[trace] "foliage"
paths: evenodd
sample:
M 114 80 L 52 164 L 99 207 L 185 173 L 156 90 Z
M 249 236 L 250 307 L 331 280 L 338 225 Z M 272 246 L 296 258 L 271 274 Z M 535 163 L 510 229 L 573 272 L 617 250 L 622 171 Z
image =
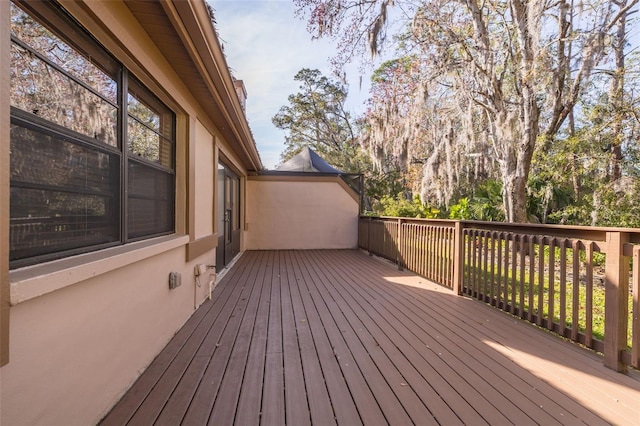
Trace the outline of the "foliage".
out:
M 447 216 L 451 219 L 466 220 L 471 220 L 472 217 L 469 205 L 469 199 L 466 197 L 462 198 L 455 204 L 450 207 L 449 216 Z
M 451 206 L 449 210 L 449 219 L 471 220 L 490 221 L 504 221 L 504 211 L 502 207 L 502 185 L 498 182 L 494 180 L 486 180 L 476 188 L 471 198 L 465 197 L 459 199 L 457 203 Z
M 403 193 L 398 193 L 395 197 L 387 196 L 383 196 L 380 201 L 376 213 L 381 216 L 403 217 L 420 218 L 437 218 L 440 212 L 439 210 L 422 204 L 418 195 L 414 195 L 411 200 Z
M 397 194 L 403 191 L 402 175 L 399 170 L 392 170 L 385 173 L 374 169 L 369 169 L 364 173 L 365 196 L 369 206 L 368 210 L 373 210 L 372 204 L 378 204 L 382 198 L 391 194 Z
M 384 172 L 398 169 L 406 177 L 411 163 L 422 163 L 421 197 L 427 204 L 446 207 L 467 197 L 466 206 L 453 207 L 454 215 L 471 216 L 471 206 L 480 214 L 474 216 L 498 218 L 497 211 L 486 212 L 496 204 L 473 193 L 476 183 L 491 179 L 502 183 L 502 213 L 508 221 L 538 220 L 549 223 L 635 223 L 632 216 L 615 214 L 639 201 L 628 190 L 638 176 L 637 155 L 640 74 L 629 71 L 639 66 L 628 39 L 637 20 L 638 0 L 602 0 L 543 2 L 515 0 L 491 2 L 444 0 L 425 1 L 375 0 L 360 3 L 343 0 L 294 0 L 300 16 L 304 16 L 314 37 L 334 37 L 339 53 L 334 65 L 381 52 L 383 45 L 395 50 L 395 57 L 382 63 L 373 73 L 370 103 L 361 140 L 376 169 Z M 402 10 L 397 20 L 390 19 L 394 10 Z M 414 188 L 415 180 L 405 186 Z
M 407 56 L 384 62 L 374 72 L 371 78 L 371 97 L 369 101 L 369 108 L 365 117 L 366 126 L 363 139 L 365 148 L 372 158 L 376 169 L 385 171 L 390 168 L 399 169 L 403 171 L 407 170 L 412 158 L 418 156 L 413 141 L 422 139 L 423 126 L 411 124 L 421 122 L 423 108 L 421 97 L 416 95 L 421 89 L 420 60 L 414 56 Z

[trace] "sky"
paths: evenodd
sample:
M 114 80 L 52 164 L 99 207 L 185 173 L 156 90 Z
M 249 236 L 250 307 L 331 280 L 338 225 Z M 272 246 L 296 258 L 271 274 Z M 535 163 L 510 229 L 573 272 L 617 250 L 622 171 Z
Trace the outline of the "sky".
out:
M 230 68 L 236 78 L 244 81 L 247 93 L 246 113 L 264 166 L 268 169 L 274 169 L 280 161 L 280 155 L 284 150 L 285 132 L 275 127 L 270 120 L 281 107 L 288 104 L 287 97 L 299 91 L 299 83 L 294 81 L 295 74 L 302 68 L 318 69 L 327 77 L 332 76 L 328 59 L 336 53 L 331 40 L 312 40 L 306 29 L 306 23 L 294 15 L 294 7 L 291 0 L 208 0 L 214 9 L 218 32 Z M 355 117 L 364 111 L 364 101 L 367 97 L 369 76 L 362 76 L 363 85 L 360 89 L 360 74 L 357 70 L 357 64 L 347 68 L 347 80 L 349 84 L 349 94 L 346 107 Z

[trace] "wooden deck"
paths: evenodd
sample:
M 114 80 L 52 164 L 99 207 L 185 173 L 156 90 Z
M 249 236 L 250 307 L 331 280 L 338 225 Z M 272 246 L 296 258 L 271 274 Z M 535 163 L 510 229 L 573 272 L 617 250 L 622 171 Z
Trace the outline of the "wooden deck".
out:
M 213 300 L 203 304 L 103 421 L 102 425 L 141 424 L 176 425 L 306 425 L 311 424 L 368 425 L 543 424 L 640 424 L 640 382 L 636 376 L 619 374 L 605 368 L 600 357 L 474 300 L 454 295 L 451 291 L 358 251 L 268 251 L 244 253 L 215 289 Z

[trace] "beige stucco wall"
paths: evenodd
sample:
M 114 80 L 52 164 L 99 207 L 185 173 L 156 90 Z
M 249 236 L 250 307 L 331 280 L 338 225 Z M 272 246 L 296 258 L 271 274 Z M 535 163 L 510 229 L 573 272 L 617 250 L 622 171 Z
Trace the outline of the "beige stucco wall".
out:
M 294 179 L 267 180 L 256 177 L 247 180 L 247 207 L 245 240 L 247 249 L 252 250 L 277 249 L 351 249 L 357 247 L 358 203 L 345 187 L 340 184 L 337 178 L 298 181 Z
M 122 2 L 63 2 L 73 15 L 83 24 L 126 66 L 176 112 L 176 234 L 134 243 L 12 271 L 9 278 L 10 320 L 9 363 L 0 369 L 0 425 L 91 425 L 99 421 L 119 399 L 208 295 L 209 275 L 197 287 L 194 272 L 195 264 L 215 264 L 216 255 L 214 226 L 215 164 L 220 153 L 244 175 L 243 161 L 236 154 L 239 150 L 223 137 L 209 113 L 199 104 L 189 89 L 190 82 L 181 80 Z M 173 271 L 181 273 L 182 286 L 169 290 L 169 273 Z M 1 125 L 0 152 L 8 152 L 8 129 Z M 9 30 L 0 33 L 0 44 L 8 44 Z M 3 247 L 7 245 L 7 234 L 0 232 Z M 7 187 L 1 194 L 9 193 L 6 178 L 0 182 Z M 0 82 L 6 87 L 7 76 L 3 74 Z M 2 213 L 3 222 L 9 219 Z
M 180 246 L 104 274 L 18 304 L 11 308 L 11 329 L 10 362 L 2 368 L 0 425 L 90 425 L 99 421 L 133 381 L 155 357 L 176 331 L 194 311 L 194 306 L 205 298 L 206 286 L 196 287 L 192 269 L 196 263 L 211 263 L 212 256 L 204 256 L 185 264 L 185 246 Z M 168 277 L 171 270 L 182 273 L 182 286 L 169 290 Z

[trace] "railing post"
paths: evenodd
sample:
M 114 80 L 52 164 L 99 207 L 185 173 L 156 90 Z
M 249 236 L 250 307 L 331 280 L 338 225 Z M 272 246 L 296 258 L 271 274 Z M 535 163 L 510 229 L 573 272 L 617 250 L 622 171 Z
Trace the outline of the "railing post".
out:
M 456 220 L 454 231 L 453 276 L 452 285 L 454 293 L 460 296 L 462 293 L 462 281 L 464 277 L 464 239 L 463 230 L 464 228 L 462 222 Z
M 403 271 L 403 266 L 404 254 L 402 249 L 403 247 L 403 232 L 402 228 L 403 220 L 402 218 L 398 218 L 397 244 L 396 263 L 397 261 L 398 270 Z
M 629 277 L 628 259 L 623 255 L 624 245 L 629 242 L 629 234 L 620 232 L 607 232 L 606 236 L 607 242 L 605 272 L 605 314 L 604 337 L 604 365 L 619 372 L 624 371 L 626 367 L 621 361 L 621 351 L 626 350 L 627 344 L 628 309 Z
M 374 255 L 373 254 L 371 250 L 371 228 L 372 218 L 370 215 L 368 219 L 367 230 L 367 247 L 368 255 L 370 256 Z

